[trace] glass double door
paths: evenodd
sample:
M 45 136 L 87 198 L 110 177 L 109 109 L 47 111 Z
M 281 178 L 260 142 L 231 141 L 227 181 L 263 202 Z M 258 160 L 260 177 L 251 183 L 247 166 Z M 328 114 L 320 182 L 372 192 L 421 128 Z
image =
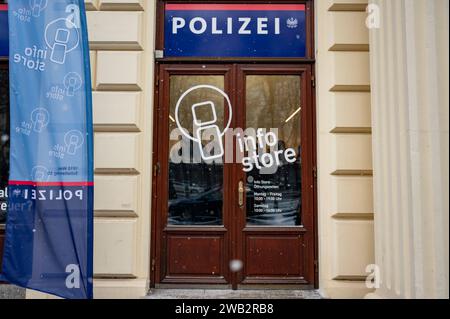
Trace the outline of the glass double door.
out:
M 226 287 L 287 285 L 313 287 L 315 283 L 314 180 L 314 118 L 311 82 L 311 70 L 309 65 L 245 65 L 161 64 L 158 72 L 155 117 L 153 196 L 152 284 L 156 286 L 173 285 L 187 287 L 218 285 Z

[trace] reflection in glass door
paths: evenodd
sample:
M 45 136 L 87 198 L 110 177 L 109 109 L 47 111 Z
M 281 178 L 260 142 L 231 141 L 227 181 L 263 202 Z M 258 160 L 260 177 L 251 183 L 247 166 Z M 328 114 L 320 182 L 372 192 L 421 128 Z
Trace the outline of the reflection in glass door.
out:
M 225 101 L 223 94 L 230 94 L 230 82 L 231 66 L 185 65 L 162 65 L 159 74 L 159 88 L 160 92 L 156 117 L 156 149 L 154 183 L 155 212 L 156 216 L 154 241 L 157 252 L 153 264 L 156 285 L 217 285 L 231 288 L 231 277 L 228 265 L 231 238 L 230 197 L 229 179 L 232 164 L 225 164 L 221 152 L 229 150 L 223 148 L 223 131 L 230 118 L 229 103 Z
M 246 128 L 260 129 L 264 132 L 272 132 L 277 140 L 275 146 L 270 149 L 266 144 L 264 149 L 259 148 L 260 162 L 262 153 L 267 153 L 271 155 L 267 161 L 273 161 L 272 166 L 258 169 L 255 165 L 247 175 L 246 208 L 246 219 L 247 225 L 256 226 L 301 226 L 301 133 L 300 129 L 301 123 L 301 105 L 300 76 L 268 75 L 251 75 L 246 77 Z M 290 150 L 290 154 L 296 158 L 293 162 L 288 162 L 286 158 L 286 150 Z
M 313 287 L 315 279 L 314 260 L 314 143 L 313 106 L 311 96 L 311 70 L 310 66 L 288 65 L 239 65 L 238 70 L 238 86 L 243 88 L 238 97 L 238 126 L 245 128 L 245 136 L 242 143 L 244 151 L 242 164 L 236 167 L 236 177 L 237 197 L 242 196 L 239 186 L 244 185 L 245 201 L 236 211 L 238 217 L 236 259 L 241 260 L 243 266 L 236 279 L 238 287 L 258 285 L 289 285 L 301 287 Z
M 203 140 L 199 143 L 188 138 L 182 134 L 175 120 L 176 105 L 182 94 L 190 89 L 199 85 L 209 85 L 224 90 L 224 76 L 194 76 L 172 75 L 170 79 L 170 111 L 168 119 L 169 123 L 169 190 L 168 213 L 168 225 L 223 225 L 222 211 L 223 201 L 223 164 L 221 159 L 206 161 L 202 159 L 201 153 L 209 141 Z M 186 96 L 181 102 L 178 112 L 181 127 L 185 129 L 188 135 L 193 137 L 195 129 L 193 126 L 194 120 L 192 105 L 199 105 L 195 110 L 195 119 L 206 123 L 215 122 L 223 132 L 224 106 L 224 99 L 214 91 L 209 89 L 199 89 Z M 211 103 L 209 104 L 201 105 L 203 103 Z

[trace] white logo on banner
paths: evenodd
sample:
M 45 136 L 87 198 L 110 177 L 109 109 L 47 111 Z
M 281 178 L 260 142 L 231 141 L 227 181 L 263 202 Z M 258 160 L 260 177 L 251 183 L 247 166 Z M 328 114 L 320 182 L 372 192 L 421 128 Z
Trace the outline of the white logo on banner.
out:
M 49 0 L 30 0 L 29 3 L 30 3 L 30 7 L 32 11 L 32 15 L 35 17 L 40 17 L 42 11 L 47 7 L 48 1 Z
M 76 91 L 77 91 L 81 88 L 82 84 L 82 79 L 80 75 L 78 73 L 74 72 L 70 72 L 65 76 L 64 81 L 64 86 L 66 90 L 66 95 L 70 97 L 74 96 Z
M 15 63 L 20 64 L 29 69 L 34 71 L 43 72 L 46 66 L 45 61 L 47 58 L 47 48 L 41 49 L 35 45 L 25 48 L 22 54 L 16 53 L 13 56 L 12 60 Z
M 32 180 L 38 182 L 46 182 L 49 180 L 50 174 L 48 168 L 44 166 L 41 165 L 33 167 L 31 175 Z
M 65 159 L 64 158 L 66 154 L 71 156 L 76 155 L 77 151 L 81 148 L 84 143 L 84 137 L 81 131 L 75 130 L 71 130 L 64 135 L 64 145 L 58 144 L 54 145 L 52 150 L 49 151 L 49 156 L 61 159 Z
M 74 72 L 69 72 L 64 78 L 61 85 L 52 85 L 46 94 L 46 98 L 54 100 L 63 101 L 67 95 L 67 97 L 74 97 L 77 91 L 79 91 L 83 84 L 82 77 L 78 73 Z
M 31 114 L 31 120 L 33 124 L 33 130 L 38 133 L 41 133 L 45 127 L 46 128 L 48 125 L 50 120 L 50 116 L 48 111 L 44 108 L 36 108 Z
M 47 45 L 51 50 L 51 55 L 50 60 L 55 63 L 60 64 L 65 64 L 67 54 L 71 52 L 76 49 L 79 45 L 80 39 L 76 24 L 69 19 L 64 18 L 60 18 L 51 22 L 46 26 L 45 33 L 45 41 Z
M 13 196 L 16 197 L 20 197 L 22 193 L 20 189 L 14 189 L 13 192 Z
M 67 154 L 71 155 L 75 155 L 77 151 L 84 143 L 84 139 L 83 135 L 80 131 L 76 130 L 72 130 L 65 134 L 64 141 L 65 144 L 67 148 Z
M 48 4 L 48 0 L 29 0 L 29 6 L 27 7 L 21 7 L 14 11 L 12 11 L 12 15 L 16 18 L 21 22 L 25 22 L 27 23 L 31 22 L 31 18 L 38 18 L 41 16 L 41 12 L 45 10 L 46 9 Z
M 29 122 L 23 121 L 20 126 L 16 127 L 15 132 L 29 136 L 33 131 L 39 134 L 43 132 L 43 131 L 48 125 L 50 121 L 50 116 L 48 111 L 44 108 L 36 108 L 31 112 L 30 117 L 31 121 Z

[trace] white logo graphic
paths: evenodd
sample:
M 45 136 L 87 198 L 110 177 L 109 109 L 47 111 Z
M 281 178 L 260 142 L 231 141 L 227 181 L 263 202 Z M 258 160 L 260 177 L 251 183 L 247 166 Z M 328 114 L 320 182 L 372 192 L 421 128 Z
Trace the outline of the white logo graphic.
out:
M 198 85 L 187 90 L 179 99 L 176 105 L 175 114 L 175 121 L 182 134 L 189 139 L 197 143 L 201 152 L 201 156 L 203 160 L 207 161 L 221 158 L 224 154 L 224 149 L 222 141 L 222 138 L 231 125 L 232 115 L 232 109 L 231 102 L 227 94 L 219 88 L 209 85 Z M 194 120 L 194 126 L 198 127 L 194 131 L 194 138 L 187 133 L 187 130 L 182 127 L 179 120 L 179 111 L 182 101 L 191 93 L 196 90 L 200 90 L 201 89 L 207 89 L 212 90 L 222 95 L 227 101 L 229 113 L 229 120 L 223 132 L 222 133 L 217 125 L 217 114 L 214 103 L 210 101 L 203 102 L 192 105 L 191 109 Z M 207 154 L 205 152 L 202 145 L 202 135 L 212 136 L 219 149 L 218 152 L 215 148 L 213 155 Z M 202 123 L 198 116 L 197 109 L 205 107 L 209 108 L 213 115 L 212 119 Z
M 254 168 L 258 169 L 260 174 L 264 174 L 268 175 L 277 173 L 278 167 L 287 163 L 295 163 L 297 159 L 295 150 L 291 148 L 285 148 L 278 138 L 278 130 L 266 132 L 268 130 L 259 128 L 255 130 L 250 128 L 248 128 L 245 133 L 246 134 L 238 132 L 236 135 L 238 145 L 241 152 L 243 153 L 247 152 L 248 156 L 242 159 L 243 168 L 244 172 L 251 172 Z M 267 152 L 267 148 L 269 148 L 270 152 Z
M 36 108 L 31 114 L 31 119 L 33 126 L 33 130 L 38 133 L 42 132 L 44 128 L 48 126 L 50 120 L 50 116 L 48 111 L 44 108 Z
M 65 134 L 64 138 L 64 142 L 67 148 L 67 154 L 71 155 L 75 155 L 77 150 L 84 144 L 84 139 L 83 135 L 80 131 L 76 130 L 72 130 Z
M 74 72 L 70 72 L 65 76 L 64 81 L 64 86 L 66 89 L 66 95 L 70 97 L 74 96 L 76 91 L 80 89 L 82 85 L 82 79 L 80 75 L 78 73 Z
M 30 5 L 31 10 L 32 8 L 32 13 L 34 17 L 40 17 L 41 12 L 47 7 L 48 1 L 49 0 L 31 0 L 29 1 Z
M 288 28 L 289 28 L 293 29 L 298 27 L 298 19 L 292 17 L 292 18 L 287 19 L 286 23 Z
M 32 170 L 31 177 L 33 181 L 40 182 L 47 182 L 49 179 L 49 169 L 43 166 L 35 166 Z
M 22 192 L 21 191 L 20 189 L 14 189 L 13 192 L 13 196 L 16 197 L 20 197 Z
M 51 50 L 51 55 L 50 60 L 55 63 L 60 64 L 64 64 L 67 54 L 71 52 L 77 48 L 79 44 L 80 40 L 79 33 L 75 24 L 75 23 L 68 19 L 61 18 L 55 20 L 51 22 L 46 26 L 45 33 L 45 40 L 47 45 Z

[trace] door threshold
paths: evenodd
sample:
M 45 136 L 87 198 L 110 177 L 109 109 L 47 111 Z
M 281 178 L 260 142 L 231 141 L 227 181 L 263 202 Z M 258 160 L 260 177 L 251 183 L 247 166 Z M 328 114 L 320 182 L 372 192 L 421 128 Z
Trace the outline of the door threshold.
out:
M 231 290 L 233 285 L 229 284 L 223 285 L 217 284 L 156 284 L 154 289 L 157 290 L 209 290 L 207 289 L 214 290 Z
M 318 290 L 307 290 L 285 289 L 245 289 L 241 290 L 219 289 L 200 289 L 196 288 L 184 289 L 178 288 L 180 289 L 151 289 L 146 299 L 320 299 L 324 298 L 320 294 Z

